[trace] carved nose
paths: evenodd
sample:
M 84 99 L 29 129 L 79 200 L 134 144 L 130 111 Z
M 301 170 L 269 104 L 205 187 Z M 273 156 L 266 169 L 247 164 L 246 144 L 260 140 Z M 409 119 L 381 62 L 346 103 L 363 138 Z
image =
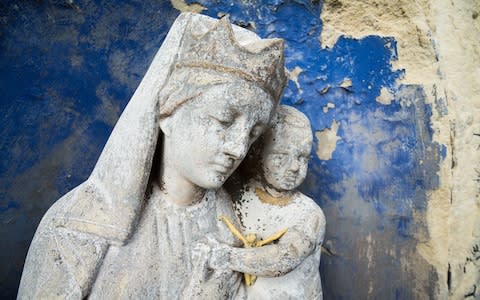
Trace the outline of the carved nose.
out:
M 240 160 L 244 158 L 248 150 L 248 140 L 246 136 L 237 136 L 235 137 L 234 137 L 229 141 L 225 143 L 224 148 L 224 153 L 226 154 L 235 160 Z
M 293 159 L 290 165 L 290 170 L 292 173 L 296 173 L 298 172 L 300 168 L 300 164 L 294 159 Z
M 236 160 L 239 160 L 244 158 L 246 151 L 246 145 L 238 144 L 232 145 L 234 144 L 230 145 L 226 145 L 225 153 L 232 158 Z

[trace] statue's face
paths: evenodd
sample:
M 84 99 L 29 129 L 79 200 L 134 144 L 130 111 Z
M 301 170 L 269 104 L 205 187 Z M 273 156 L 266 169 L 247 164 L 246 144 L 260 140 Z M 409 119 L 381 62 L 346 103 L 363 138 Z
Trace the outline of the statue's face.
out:
M 207 189 L 219 189 L 242 161 L 252 143 L 261 135 L 267 126 L 271 116 L 273 105 L 270 96 L 254 84 L 242 81 L 213 87 L 194 99 L 189 101 L 181 106 L 166 120 L 167 128 L 162 128 L 165 135 L 165 145 L 174 151 L 174 158 L 166 162 L 176 170 L 181 177 L 197 186 Z
M 277 130 L 273 135 L 268 137 L 262 153 L 262 166 L 264 177 L 268 184 L 280 191 L 289 191 L 295 189 L 302 183 L 306 176 L 312 143 L 312 137 L 310 132 L 304 128 L 288 127 L 281 130 Z

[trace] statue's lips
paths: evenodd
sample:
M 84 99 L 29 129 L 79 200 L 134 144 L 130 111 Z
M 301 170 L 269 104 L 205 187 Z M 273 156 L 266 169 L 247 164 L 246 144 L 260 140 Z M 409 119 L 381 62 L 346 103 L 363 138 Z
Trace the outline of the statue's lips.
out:
M 233 163 L 222 164 L 220 163 L 213 163 L 212 165 L 216 172 L 223 174 L 221 175 L 226 175 L 230 173 L 233 167 Z
M 290 183 L 295 183 L 297 179 L 297 176 L 293 175 L 288 176 L 284 177 L 284 180 Z

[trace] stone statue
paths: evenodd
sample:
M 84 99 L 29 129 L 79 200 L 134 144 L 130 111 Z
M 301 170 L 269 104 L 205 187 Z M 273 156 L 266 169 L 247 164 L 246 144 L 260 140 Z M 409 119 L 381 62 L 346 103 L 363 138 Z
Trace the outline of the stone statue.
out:
M 84 299 L 189 299 L 193 298 L 226 299 L 235 297 L 241 283 L 241 274 L 215 262 L 223 261 L 222 253 L 212 251 L 219 245 L 231 247 L 242 245 L 218 218 L 225 216 L 232 220 L 236 219 L 231 200 L 221 187 L 241 162 L 251 145 L 268 126 L 286 81 L 283 56 L 283 41 L 278 39 L 261 39 L 253 33 L 239 27 L 230 25 L 226 19 L 218 20 L 195 14 L 183 14 L 178 17 L 142 81 L 113 130 L 89 178 L 57 201 L 43 217 L 30 247 L 19 288 L 18 299 Z
M 321 248 L 325 231 L 325 218 L 321 209 L 312 199 L 295 190 L 305 180 L 312 143 L 312 134 L 309 120 L 305 115 L 292 107 L 282 105 L 278 108 L 277 117 L 271 128 L 262 138 L 257 157 L 253 156 L 253 164 L 247 165 L 250 169 L 256 163 L 262 166 L 258 175 L 247 182 L 235 200 L 234 206 L 242 226 L 241 231 L 247 233 L 243 238 L 252 245 L 246 249 L 225 246 L 217 251 L 225 251 L 223 264 L 234 270 L 245 273 L 245 280 L 247 287 L 244 291 L 248 299 L 322 299 L 322 291 L 319 270 Z M 239 230 L 231 229 L 234 235 L 242 235 Z M 252 248 L 256 245 L 264 246 L 260 248 Z M 276 244 L 270 244 L 277 239 Z

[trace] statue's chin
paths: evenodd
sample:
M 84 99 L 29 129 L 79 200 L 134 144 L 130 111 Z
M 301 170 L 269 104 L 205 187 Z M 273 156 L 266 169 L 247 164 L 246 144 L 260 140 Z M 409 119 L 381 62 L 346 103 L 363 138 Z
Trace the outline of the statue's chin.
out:
M 282 184 L 279 190 L 282 190 L 284 192 L 288 192 L 295 189 L 298 185 L 295 183 L 284 183 L 286 184 Z
M 215 190 L 221 188 L 227 179 L 229 177 L 226 175 L 215 173 L 205 177 L 197 181 L 197 186 L 198 186 L 205 189 L 211 189 Z

